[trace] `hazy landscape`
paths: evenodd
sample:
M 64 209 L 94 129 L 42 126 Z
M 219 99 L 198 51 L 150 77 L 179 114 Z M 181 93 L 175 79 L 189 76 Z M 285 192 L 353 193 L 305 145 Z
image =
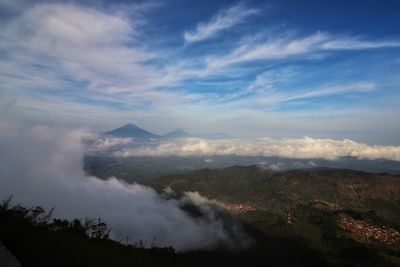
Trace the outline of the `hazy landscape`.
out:
M 399 106 L 400 36 L 399 3 L 395 1 L 289 1 L 94 1 L 0 0 L 0 266 L 313 266 L 400 266 L 400 113 Z

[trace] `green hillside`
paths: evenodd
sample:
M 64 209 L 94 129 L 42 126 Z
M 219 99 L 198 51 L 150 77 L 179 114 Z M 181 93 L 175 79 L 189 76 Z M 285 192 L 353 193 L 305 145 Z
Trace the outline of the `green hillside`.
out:
M 170 175 L 150 182 L 149 185 L 162 192 L 167 187 L 178 195 L 186 191 L 197 191 L 203 195 L 220 201 L 229 207 L 234 203 L 252 207 L 249 211 L 237 212 L 243 223 L 258 231 L 257 235 L 268 239 L 279 238 L 299 239 L 310 248 L 318 251 L 318 255 L 334 266 L 396 266 L 400 264 L 400 176 L 370 173 L 345 169 L 335 169 L 323 168 L 283 171 L 273 171 L 267 168 L 258 166 L 235 166 L 223 169 L 204 169 L 181 175 Z
M 318 168 L 312 169 L 281 171 L 275 171 L 259 166 L 236 166 L 223 169 L 204 169 L 185 174 L 167 176 L 147 183 L 159 190 L 169 186 L 177 193 L 181 193 L 185 191 L 197 191 L 211 198 L 215 198 L 224 202 L 236 202 L 245 203 L 255 206 L 257 210 L 268 211 L 280 214 L 285 213 L 288 208 L 293 208 L 299 205 L 305 205 L 313 201 L 320 200 L 338 204 L 344 208 L 360 212 L 372 212 L 400 227 L 400 176 L 369 173 L 345 169 Z

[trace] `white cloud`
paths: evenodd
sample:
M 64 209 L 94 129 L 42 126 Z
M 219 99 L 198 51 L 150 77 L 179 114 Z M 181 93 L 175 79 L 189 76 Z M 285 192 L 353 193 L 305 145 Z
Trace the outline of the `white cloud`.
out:
M 296 75 L 296 70 L 292 67 L 287 67 L 289 68 L 284 68 L 280 70 L 272 70 L 263 72 L 257 75 L 254 81 L 251 82 L 245 89 L 246 92 L 252 92 L 267 91 L 275 88 L 275 85 L 288 80 L 292 78 Z
M 124 92 L 138 92 L 155 88 L 163 75 L 162 70 L 143 63 L 146 60 L 152 59 L 156 56 L 153 52 L 149 52 L 142 46 L 137 33 L 137 26 L 142 24 L 140 17 L 130 18 L 126 17 L 122 14 L 108 14 L 93 8 L 69 4 L 58 4 L 42 3 L 26 9 L 22 14 L 4 25 L 1 34 L 2 39 L 0 47 L 7 50 L 9 60 L 5 63 L 11 62 L 19 72 L 17 77 L 7 74 L 9 81 L 14 77 L 18 83 L 26 79 L 28 85 L 32 78 L 39 79 L 43 78 L 43 82 L 55 80 L 56 74 L 66 80 L 71 77 L 74 81 L 82 81 L 89 82 L 91 89 L 105 94 L 110 93 L 110 88 L 125 88 Z M 0 73 L 8 73 L 8 69 L 4 66 L 0 69 Z M 31 88 L 40 88 L 39 84 L 32 83 Z M 57 73 L 49 77 L 55 67 Z M 52 89 L 60 87 L 53 84 Z M 38 64 L 43 68 L 37 68 Z
M 400 146 L 389 146 L 369 145 L 362 143 L 358 143 L 348 139 L 341 140 L 325 139 L 318 139 L 307 137 L 300 139 L 274 139 L 268 138 L 246 139 L 209 140 L 203 139 L 191 138 L 173 142 L 164 142 L 155 147 L 142 147 L 122 150 L 114 153 L 117 156 L 163 156 L 178 155 L 182 156 L 199 155 L 228 155 L 251 156 L 275 156 L 291 158 L 319 158 L 332 160 L 337 158 L 349 156 L 358 158 L 373 159 L 383 158 L 384 159 L 400 161 Z
M 89 152 L 92 151 L 98 152 L 109 151 L 112 149 L 115 149 L 132 144 L 133 144 L 134 140 L 133 138 L 111 137 L 105 137 L 94 134 L 87 133 L 82 135 L 82 142 L 85 144 L 89 147 Z
M 396 40 L 388 41 L 379 41 L 377 42 L 365 40 L 355 37 L 351 38 L 345 38 L 337 40 L 331 40 L 327 42 L 322 45 L 322 49 L 333 50 L 337 49 L 338 50 L 354 50 L 369 49 L 382 48 L 399 47 L 400 45 L 400 41 Z
M 361 83 L 348 84 L 322 88 L 321 89 L 304 92 L 303 92 L 299 94 L 295 94 L 291 96 L 284 99 L 285 101 L 289 100 L 307 98 L 322 96 L 330 95 L 334 95 L 346 93 L 357 92 L 369 92 L 375 89 L 375 84 L 371 83 L 363 82 L 359 82 Z
M 207 22 L 202 22 L 197 25 L 195 30 L 186 32 L 184 34 L 184 39 L 186 43 L 192 43 L 202 41 L 214 37 L 224 30 L 228 29 L 241 23 L 248 17 L 257 13 L 258 13 L 258 9 L 248 9 L 244 7 L 242 2 L 227 9 L 221 10 L 215 15 Z
M 355 93 L 369 93 L 374 91 L 377 89 L 377 85 L 373 82 L 366 81 L 347 83 L 337 83 L 333 85 L 307 88 L 298 87 L 298 85 L 294 85 L 290 82 L 305 74 L 304 73 L 300 73 L 296 67 L 284 67 L 284 68 L 268 70 L 257 75 L 254 80 L 250 82 L 247 86 L 230 94 L 225 95 L 221 97 L 221 101 L 225 101 L 230 100 L 232 105 L 251 106 L 257 108 L 261 106 L 266 107 L 266 105 L 271 108 L 278 106 L 285 102 L 305 100 L 311 98 L 335 95 L 352 95 Z M 290 87 L 286 87 L 288 83 Z
M 334 86 L 318 88 L 304 91 L 295 92 L 291 92 L 286 90 L 280 91 L 278 89 L 271 87 L 268 82 L 266 87 L 262 87 L 258 84 L 259 88 L 259 92 L 255 96 L 254 103 L 263 104 L 277 104 L 285 102 L 304 99 L 324 96 L 339 95 L 355 93 L 367 93 L 373 91 L 376 87 L 374 83 L 368 82 L 359 82 L 357 83 L 343 84 Z
M 207 68 L 212 69 L 218 69 L 233 64 L 245 62 L 265 60 L 275 60 L 298 56 L 302 56 L 313 53 L 324 52 L 335 50 L 358 50 L 379 48 L 392 47 L 400 47 L 400 41 L 374 41 L 362 40 L 359 38 L 352 38 L 336 36 L 321 32 L 318 32 L 308 36 L 295 38 L 290 34 L 282 36 L 268 38 L 266 41 L 261 38 L 250 38 L 241 42 L 239 46 L 229 53 L 223 56 L 211 57 L 207 58 Z
M 205 205 L 207 208 L 207 205 L 217 206 L 221 208 L 225 208 L 225 204 L 217 200 L 213 199 L 209 199 L 203 196 L 199 193 L 196 191 L 191 191 L 189 192 L 184 192 L 184 201 L 185 199 L 187 200 L 191 203 L 193 203 L 199 206 Z
M 148 11 L 154 4 L 129 6 L 134 11 L 128 14 L 117 8 L 111 12 L 76 4 L 48 3 L 37 3 L 27 6 L 11 19 L 7 20 L 1 25 L 0 38 L 0 47 L 8 55 L 0 59 L 0 82 L 5 94 L 15 96 L 18 101 L 17 106 L 29 115 L 35 114 L 45 119 L 56 114 L 64 119 L 79 113 L 88 115 L 97 112 L 113 118 L 132 117 L 132 113 L 138 115 L 149 114 L 165 107 L 176 107 L 183 103 L 188 103 L 203 96 L 179 91 L 159 90 L 159 87 L 173 85 L 184 77 L 178 72 L 170 72 L 169 68 L 147 63 L 146 61 L 165 57 L 165 53 L 148 47 L 139 34 L 144 24 L 143 10 Z

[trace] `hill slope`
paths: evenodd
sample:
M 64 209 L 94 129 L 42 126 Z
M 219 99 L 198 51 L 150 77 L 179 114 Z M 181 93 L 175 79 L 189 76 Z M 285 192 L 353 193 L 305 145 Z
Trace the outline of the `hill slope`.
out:
M 206 196 L 228 202 L 238 202 L 252 205 L 259 209 L 282 214 L 286 212 L 287 208 L 306 204 L 316 200 L 320 200 L 340 205 L 347 209 L 363 212 L 373 211 L 379 216 L 388 220 L 393 223 L 400 223 L 400 176 L 384 174 L 376 174 L 344 169 L 317 168 L 312 169 L 281 171 L 275 171 L 257 166 L 249 166 L 243 167 L 235 166 L 218 170 L 204 169 L 187 174 L 166 176 L 148 183 L 159 190 L 168 186 L 178 193 L 185 191 L 198 191 Z
M 259 231 L 255 234 L 269 240 L 286 238 L 303 242 L 316 251 L 333 266 L 400 266 L 400 176 L 370 173 L 345 169 L 320 168 L 284 171 L 273 171 L 265 167 L 255 166 L 242 167 L 235 166 L 219 170 L 205 169 L 181 175 L 170 175 L 148 183 L 158 190 L 169 187 L 166 191 L 180 194 L 185 191 L 195 191 L 224 203 L 227 209 L 239 216 L 244 224 Z M 263 246 L 270 243 L 261 239 L 259 245 Z M 280 242 L 274 243 L 279 246 Z

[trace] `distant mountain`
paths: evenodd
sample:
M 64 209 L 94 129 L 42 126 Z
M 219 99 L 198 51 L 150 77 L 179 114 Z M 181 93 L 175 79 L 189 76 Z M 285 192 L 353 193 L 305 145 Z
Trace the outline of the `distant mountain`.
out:
M 218 133 L 207 133 L 197 134 L 196 137 L 208 139 L 228 139 L 233 137 L 229 135 L 224 133 L 220 133 L 216 132 Z
M 156 139 L 160 138 L 160 136 L 152 133 L 141 128 L 133 124 L 130 124 L 130 123 L 123 126 L 113 130 L 104 133 L 102 134 L 109 135 L 119 137 L 129 137 L 141 139 L 149 139 L 153 138 Z
M 182 129 L 177 129 L 175 130 L 170 132 L 163 135 L 162 137 L 167 138 L 181 138 L 192 137 L 192 135 Z

